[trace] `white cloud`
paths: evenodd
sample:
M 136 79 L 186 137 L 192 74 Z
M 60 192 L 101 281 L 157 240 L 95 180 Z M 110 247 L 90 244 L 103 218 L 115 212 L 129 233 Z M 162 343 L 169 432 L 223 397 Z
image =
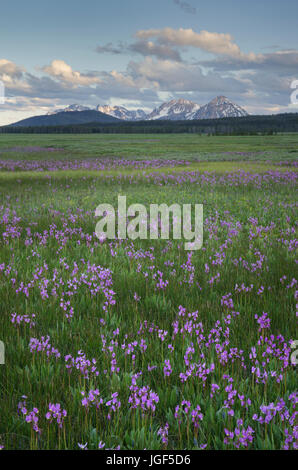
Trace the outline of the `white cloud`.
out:
M 82 85 L 88 86 L 93 84 L 100 83 L 99 77 L 94 76 L 86 74 L 83 74 L 77 71 L 73 71 L 70 65 L 68 65 L 65 61 L 61 60 L 53 60 L 50 65 L 43 67 L 42 70 L 49 75 L 57 79 L 70 83 L 75 86 Z
M 128 68 L 131 76 L 135 77 L 134 82 L 140 86 L 149 87 L 162 91 L 178 92 L 183 91 L 187 92 L 194 91 L 206 92 L 208 90 L 215 93 L 219 92 L 224 93 L 233 91 L 243 92 L 248 88 L 244 82 L 233 77 L 223 77 L 218 74 L 211 71 L 206 74 L 203 73 L 200 66 L 196 65 L 175 62 L 168 60 L 154 60 L 148 56 L 143 62 L 130 62 Z
M 233 40 L 232 36 L 229 34 L 204 31 L 204 30 L 199 33 L 196 32 L 191 29 L 185 29 L 181 28 L 177 30 L 168 27 L 163 29 L 157 29 L 141 30 L 136 33 L 136 36 L 141 39 L 155 38 L 159 44 L 169 44 L 181 47 L 190 46 L 218 55 L 223 55 L 240 59 L 254 61 L 259 57 L 253 53 L 245 54 L 241 52 L 240 48 Z
M 16 88 L 23 93 L 27 93 L 30 89 L 30 85 L 24 80 L 25 69 L 6 59 L 0 59 L 0 79 L 3 83 L 6 91 L 10 91 Z
M 0 59 L 0 76 L 3 75 L 13 77 L 20 77 L 23 73 L 26 70 L 22 67 L 18 66 L 14 63 L 6 59 Z
M 160 45 L 155 43 L 151 41 L 143 40 L 139 40 L 129 46 L 129 51 L 137 52 L 144 56 L 154 56 L 160 59 L 168 59 L 176 61 L 181 61 L 181 57 L 178 51 L 171 47 L 167 45 Z

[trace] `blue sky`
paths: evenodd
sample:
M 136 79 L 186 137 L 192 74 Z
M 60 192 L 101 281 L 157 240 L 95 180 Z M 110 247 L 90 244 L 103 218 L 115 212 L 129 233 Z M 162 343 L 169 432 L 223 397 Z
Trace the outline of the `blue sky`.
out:
M 296 111 L 290 104 L 291 82 L 298 77 L 298 33 L 297 29 L 298 3 L 291 0 L 249 0 L 202 1 L 198 0 L 124 0 L 94 1 L 90 0 L 12 1 L 1 4 L 0 29 L 0 80 L 5 84 L 6 96 L 5 104 L 0 105 L 0 125 L 36 114 L 43 114 L 53 109 L 76 103 L 94 106 L 98 104 L 121 104 L 130 108 L 141 107 L 151 109 L 166 99 L 182 97 L 204 104 L 215 96 L 223 94 L 245 107 L 251 113 L 270 113 Z

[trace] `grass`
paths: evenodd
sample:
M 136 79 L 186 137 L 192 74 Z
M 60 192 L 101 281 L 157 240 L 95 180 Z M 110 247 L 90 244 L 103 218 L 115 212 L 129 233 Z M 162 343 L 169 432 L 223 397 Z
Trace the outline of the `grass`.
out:
M 297 387 L 297 374 L 290 360 L 290 341 L 297 338 L 296 319 L 295 240 L 296 220 L 294 167 L 277 167 L 274 162 L 287 159 L 296 146 L 297 136 L 212 138 L 193 136 L 143 136 L 152 139 L 159 138 L 158 148 L 138 142 L 142 136 L 125 136 L 132 143 L 114 143 L 124 136 L 10 136 L 1 136 L 1 148 L 38 145 L 64 147 L 72 159 L 106 155 L 119 156 L 133 160 L 137 157 L 193 159 L 198 151 L 206 162 L 189 165 L 142 170 L 123 168 L 100 171 L 0 171 L 0 315 L 0 338 L 6 346 L 6 363 L 0 367 L 0 445 L 7 449 L 78 449 L 80 444 L 96 450 L 103 442 L 107 448 L 136 449 L 229 449 L 236 448 L 271 449 L 292 448 L 295 440 L 294 393 Z M 191 253 L 184 251 L 184 241 L 147 240 L 99 242 L 94 235 L 96 220 L 93 213 L 98 204 L 106 202 L 117 206 L 118 194 L 126 195 L 128 204 L 141 203 L 148 207 L 152 203 L 204 204 L 204 249 Z M 214 151 L 222 161 L 226 151 L 256 152 L 258 147 L 262 152 L 272 152 L 272 164 L 248 159 L 236 162 L 212 162 Z M 49 410 L 49 405 L 58 403 L 67 413 L 60 424 Z M 27 154 L 7 153 L 4 158 L 27 158 Z M 136 400 L 137 396 L 145 396 L 143 410 Z M 42 152 L 42 159 L 53 159 L 52 153 Z M 38 418 L 35 430 L 29 416 Z
M 287 134 L 272 136 L 237 136 L 213 137 L 188 134 L 165 134 L 143 135 L 119 134 L 103 135 L 99 134 L 91 135 L 51 135 L 1 134 L 0 139 L 0 158 L 24 158 L 24 153 L 16 152 L 5 152 L 8 148 L 35 146 L 56 148 L 58 151 L 50 153 L 50 159 L 66 158 L 105 157 L 136 159 L 145 158 L 155 158 L 215 160 L 241 160 L 241 156 L 236 153 L 247 153 L 244 160 L 292 160 L 297 158 L 298 148 L 298 139 L 297 134 Z M 34 153 L 26 155 L 26 159 L 30 158 L 35 159 L 49 157 L 46 152 Z M 61 153 L 59 149 L 65 149 Z

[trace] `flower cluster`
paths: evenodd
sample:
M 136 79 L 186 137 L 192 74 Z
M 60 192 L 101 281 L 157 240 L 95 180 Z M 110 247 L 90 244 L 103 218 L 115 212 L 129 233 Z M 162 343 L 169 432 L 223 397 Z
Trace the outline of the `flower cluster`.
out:
M 225 434 L 226 436 L 223 442 L 227 445 L 231 445 L 238 449 L 242 447 L 246 448 L 253 442 L 254 436 L 255 431 L 249 426 L 246 428 L 244 427 L 242 419 L 238 419 L 236 428 L 232 432 L 225 428 Z
M 55 419 L 60 429 L 61 427 L 62 429 L 64 420 L 67 415 L 67 411 L 64 409 L 62 409 L 60 403 L 54 404 L 49 403 L 49 410 L 46 414 L 46 418 L 51 424 Z

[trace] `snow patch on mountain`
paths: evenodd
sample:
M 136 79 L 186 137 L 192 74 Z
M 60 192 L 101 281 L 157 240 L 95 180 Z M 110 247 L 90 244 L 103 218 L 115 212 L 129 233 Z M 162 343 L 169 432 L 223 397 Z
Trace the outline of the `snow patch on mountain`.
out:
M 164 103 L 159 107 L 153 110 L 147 117 L 148 120 L 161 120 L 159 119 L 168 120 L 188 120 L 193 119 L 193 115 L 200 109 L 200 105 L 189 100 L 181 99 L 176 100 L 172 100 L 168 102 Z
M 76 104 L 73 104 L 63 109 L 58 109 L 47 113 L 47 115 L 52 115 L 57 114 L 61 112 L 70 112 L 87 111 L 92 109 L 92 108 Z
M 134 121 L 145 120 L 147 116 L 145 112 L 141 109 L 133 110 L 129 110 L 122 106 L 112 106 L 106 105 L 102 106 L 98 105 L 95 110 L 102 112 L 102 113 L 110 115 L 119 119 L 130 121 Z

